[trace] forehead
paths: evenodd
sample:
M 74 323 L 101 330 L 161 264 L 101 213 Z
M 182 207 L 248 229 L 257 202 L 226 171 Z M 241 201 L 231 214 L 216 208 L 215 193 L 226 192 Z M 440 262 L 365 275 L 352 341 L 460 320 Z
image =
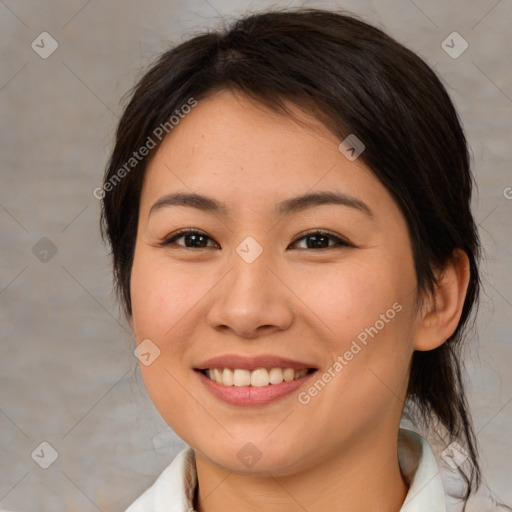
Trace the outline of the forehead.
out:
M 350 161 L 339 150 L 340 139 L 330 131 L 318 120 L 293 105 L 287 104 L 297 118 L 272 111 L 242 95 L 223 91 L 199 102 L 166 137 L 146 169 L 142 202 L 155 201 L 165 193 L 178 190 L 213 195 L 236 208 L 248 207 L 252 200 L 265 204 L 308 192 L 329 190 L 360 197 L 378 208 L 381 203 L 392 201 L 390 195 L 373 173 L 364 164 L 361 159 Z

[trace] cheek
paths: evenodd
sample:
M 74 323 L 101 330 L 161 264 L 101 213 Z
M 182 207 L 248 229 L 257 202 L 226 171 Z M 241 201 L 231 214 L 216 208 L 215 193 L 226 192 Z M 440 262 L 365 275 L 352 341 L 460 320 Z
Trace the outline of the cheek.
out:
M 378 321 L 381 325 L 381 316 L 390 310 L 389 316 L 394 316 L 393 304 L 401 299 L 406 280 L 403 275 L 397 275 L 383 259 L 372 258 L 368 255 L 358 260 L 329 269 L 324 265 L 312 266 L 298 281 L 297 294 L 308 308 L 315 313 L 317 327 L 321 327 L 327 340 L 331 340 L 333 348 L 340 349 Z
M 348 408 L 357 407 L 358 401 L 362 401 L 372 410 L 377 410 L 395 393 L 399 396 L 410 358 L 413 323 L 412 313 L 414 296 L 409 290 L 414 289 L 415 277 L 412 261 L 400 261 L 394 258 L 375 257 L 369 253 L 330 272 L 322 269 L 305 273 L 308 277 L 302 280 L 301 288 L 298 294 L 315 314 L 312 329 L 320 335 L 328 352 L 328 365 L 335 361 L 340 364 L 331 370 L 336 374 L 335 382 L 330 391 L 337 396 L 345 396 L 344 403 Z M 347 411 L 342 407 L 343 415 Z
M 336 360 L 341 354 L 343 360 L 337 392 L 342 393 L 346 400 L 345 405 L 356 408 L 365 403 L 364 409 L 376 413 L 397 404 L 396 398 L 402 395 L 412 350 L 414 296 L 411 292 L 415 285 L 415 275 L 412 262 L 401 261 L 401 265 L 392 260 L 375 259 L 374 264 L 349 270 L 331 283 L 332 291 L 327 295 L 333 300 L 323 297 L 323 306 L 331 313 L 326 323 L 333 325 L 337 336 L 331 348 L 332 359 Z
M 197 301 L 202 289 L 201 281 L 195 281 L 189 269 L 179 269 L 179 267 L 162 264 L 161 260 L 145 255 L 143 249 L 135 255 L 132 271 L 131 282 L 131 294 L 134 330 L 137 337 L 148 337 L 157 341 L 161 340 L 191 309 Z
M 149 365 L 139 364 L 140 370 L 148 393 L 153 403 L 162 416 L 178 434 L 183 436 L 187 433 L 182 431 L 182 425 L 188 425 L 194 420 L 190 416 L 195 411 L 190 406 L 189 396 L 178 382 L 182 381 L 189 370 L 185 362 L 187 343 L 193 336 L 193 326 L 187 320 L 192 308 L 206 292 L 203 288 L 202 282 L 194 279 L 190 271 L 167 264 L 142 248 L 135 255 L 132 269 L 131 286 L 133 329 L 138 343 L 149 338 L 160 350 L 158 357 Z

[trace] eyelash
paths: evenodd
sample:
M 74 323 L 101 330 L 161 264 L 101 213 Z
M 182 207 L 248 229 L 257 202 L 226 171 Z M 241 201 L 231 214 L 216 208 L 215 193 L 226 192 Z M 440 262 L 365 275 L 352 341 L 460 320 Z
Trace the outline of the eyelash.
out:
M 192 250 L 197 249 L 206 249 L 212 247 L 201 247 L 197 248 L 182 246 L 184 245 L 175 244 L 175 240 L 179 239 L 186 235 L 193 234 L 202 236 L 212 240 L 206 233 L 195 229 L 187 228 L 178 231 L 159 243 L 158 245 L 162 247 L 166 246 L 175 245 L 184 249 L 188 249 Z M 337 242 L 337 246 L 348 247 L 356 247 L 346 240 L 332 234 L 327 231 L 316 229 L 318 230 L 312 230 L 299 234 L 292 244 L 294 244 L 303 239 L 313 236 L 323 236 L 328 238 Z M 336 246 L 330 246 L 326 247 L 321 247 L 320 249 L 308 249 L 310 250 L 323 250 L 336 248 Z M 308 250 L 307 248 L 300 250 Z

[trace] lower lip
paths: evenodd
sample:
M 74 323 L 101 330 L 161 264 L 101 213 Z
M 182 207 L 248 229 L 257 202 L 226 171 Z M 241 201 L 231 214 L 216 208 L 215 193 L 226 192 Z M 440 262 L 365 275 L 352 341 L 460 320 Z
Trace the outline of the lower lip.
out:
M 266 386 L 259 387 L 249 386 L 225 386 L 213 381 L 201 372 L 196 370 L 196 372 L 207 389 L 215 396 L 221 400 L 229 404 L 239 406 L 250 406 L 265 405 L 277 400 L 295 391 L 308 381 L 317 372 L 315 371 L 307 374 L 303 377 L 289 382 L 284 381 L 279 384 L 270 384 Z

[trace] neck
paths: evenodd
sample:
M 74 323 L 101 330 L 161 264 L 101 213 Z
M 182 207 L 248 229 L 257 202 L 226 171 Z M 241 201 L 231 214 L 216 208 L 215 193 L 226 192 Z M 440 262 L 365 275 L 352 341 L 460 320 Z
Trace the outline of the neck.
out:
M 371 510 L 375 512 L 396 512 L 402 507 L 409 487 L 401 473 L 397 455 L 397 431 L 386 434 L 381 431 L 365 438 L 353 439 L 321 460 L 314 466 L 289 475 L 273 476 L 271 469 L 263 476 L 243 475 L 217 467 L 208 460 L 196 453 L 196 464 L 199 488 L 195 505 L 196 512 L 223 512 L 227 510 L 243 510 L 247 512 L 295 512 L 301 510 L 312 512 L 335 510 L 351 512 L 361 512 Z

